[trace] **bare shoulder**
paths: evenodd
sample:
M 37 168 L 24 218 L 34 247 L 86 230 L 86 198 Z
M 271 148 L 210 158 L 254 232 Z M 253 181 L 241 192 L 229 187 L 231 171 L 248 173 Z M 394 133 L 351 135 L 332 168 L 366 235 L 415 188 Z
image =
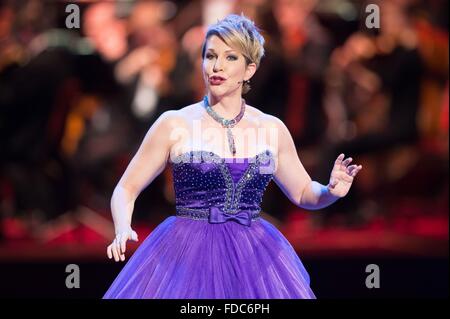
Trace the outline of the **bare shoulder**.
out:
M 192 119 L 198 112 L 198 102 L 181 108 L 177 110 L 168 110 L 161 114 L 157 121 L 160 121 L 167 129 L 178 128 L 188 127 L 189 123 Z
M 277 117 L 267 113 L 265 113 L 259 109 L 255 107 L 247 105 L 247 109 L 250 114 L 250 118 L 258 122 L 261 127 L 279 129 L 285 127 L 284 123 Z

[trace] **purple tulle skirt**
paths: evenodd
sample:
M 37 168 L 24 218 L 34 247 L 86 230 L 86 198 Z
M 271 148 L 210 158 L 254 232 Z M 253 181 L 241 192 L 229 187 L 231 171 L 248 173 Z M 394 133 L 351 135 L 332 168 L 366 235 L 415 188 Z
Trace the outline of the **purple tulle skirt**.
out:
M 170 216 L 157 226 L 134 253 L 103 297 L 104 299 L 121 298 L 210 299 L 282 299 L 286 298 L 315 299 L 315 295 L 310 288 L 310 280 L 308 274 L 292 246 L 276 227 L 263 218 L 253 221 L 250 227 L 231 221 L 219 224 L 211 224 L 207 221 L 174 216 Z

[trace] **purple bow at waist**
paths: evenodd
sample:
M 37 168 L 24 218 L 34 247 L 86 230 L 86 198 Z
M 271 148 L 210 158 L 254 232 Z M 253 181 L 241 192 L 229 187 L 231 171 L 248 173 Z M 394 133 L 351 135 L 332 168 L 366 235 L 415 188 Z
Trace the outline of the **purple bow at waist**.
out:
M 241 210 L 235 213 L 228 213 L 223 211 L 219 208 L 214 206 L 211 206 L 209 212 L 209 222 L 212 223 L 223 223 L 231 220 L 239 223 L 246 226 L 250 226 L 251 224 L 252 219 L 252 215 L 251 211 L 245 210 Z

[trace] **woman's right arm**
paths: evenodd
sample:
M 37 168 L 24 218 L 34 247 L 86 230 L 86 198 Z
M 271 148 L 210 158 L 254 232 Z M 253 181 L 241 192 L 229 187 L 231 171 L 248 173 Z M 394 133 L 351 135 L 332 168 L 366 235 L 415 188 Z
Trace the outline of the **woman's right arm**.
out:
M 115 233 L 115 239 L 107 249 L 107 254 L 110 259 L 114 256 L 115 261 L 125 260 L 126 241 L 131 240 L 138 241 L 137 234 L 132 230 L 131 225 L 133 211 L 135 201 L 143 189 L 149 185 L 165 168 L 171 147 L 175 141 L 171 141 L 171 130 L 177 125 L 176 120 L 175 111 L 166 111 L 156 120 L 147 133 L 143 141 L 138 150 L 129 164 L 114 190 L 111 200 L 111 210 L 114 223 Z

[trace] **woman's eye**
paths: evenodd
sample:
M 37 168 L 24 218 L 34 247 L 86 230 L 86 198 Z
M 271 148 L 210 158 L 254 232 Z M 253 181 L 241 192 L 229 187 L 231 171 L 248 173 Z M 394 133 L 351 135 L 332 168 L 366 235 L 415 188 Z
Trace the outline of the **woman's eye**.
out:
M 227 60 L 232 61 L 236 60 L 239 58 L 233 55 L 229 55 L 231 56 L 227 56 Z M 206 59 L 210 59 L 208 60 L 215 58 L 215 55 L 211 54 L 207 54 L 205 55 Z

